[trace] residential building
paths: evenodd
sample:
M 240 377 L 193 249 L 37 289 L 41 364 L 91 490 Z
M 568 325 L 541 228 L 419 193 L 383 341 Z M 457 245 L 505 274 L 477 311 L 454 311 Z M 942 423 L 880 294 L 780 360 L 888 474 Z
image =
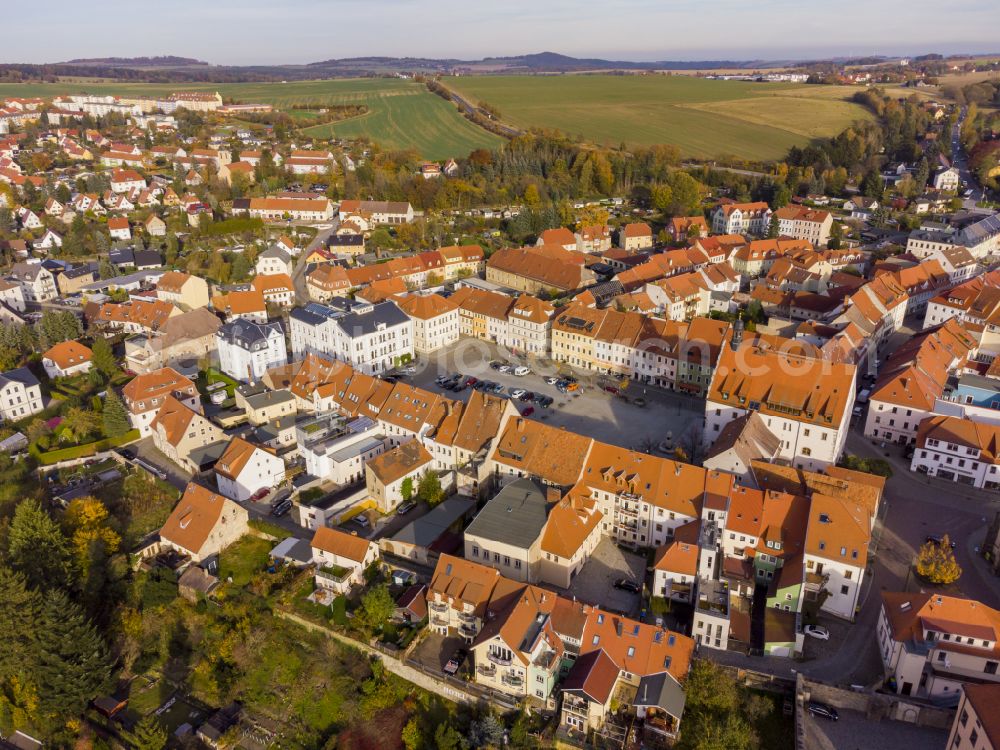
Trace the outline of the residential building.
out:
M 933 178 L 933 185 L 936 190 L 945 191 L 958 191 L 961 181 L 958 169 L 954 167 L 950 167 L 936 172 Z
M 194 383 L 169 366 L 150 373 L 139 375 L 123 387 L 122 392 L 132 426 L 140 431 L 142 437 L 151 436 L 151 423 L 167 398 L 173 398 L 193 409 L 200 409 L 200 398 Z
M 528 294 L 521 294 L 507 310 L 507 326 L 500 335 L 499 342 L 515 354 L 533 355 L 545 357 L 549 355 L 551 350 L 550 340 L 555 307 L 550 303 Z
M 49 378 L 68 377 L 81 373 L 87 373 L 91 368 L 91 359 L 92 353 L 89 348 L 73 340 L 68 340 L 55 345 L 42 354 L 42 365 Z
M 436 294 L 424 295 L 412 294 L 398 301 L 399 308 L 409 317 L 413 324 L 413 346 L 416 353 L 426 354 L 447 346 L 458 340 L 460 332 L 458 305 L 454 301 Z
M 305 420 L 300 420 L 295 427 L 295 440 L 299 454 L 304 460 L 305 473 L 341 487 L 366 482 L 366 465 L 387 450 L 390 443 L 380 426 L 368 417 L 348 418 L 334 412 L 324 412 Z
M 246 319 L 238 319 L 221 326 L 216 333 L 216 342 L 220 370 L 240 381 L 251 381 L 261 379 L 269 369 L 283 365 L 288 362 L 284 332 L 280 322 L 262 324 Z
M 347 295 L 352 288 L 352 284 L 346 270 L 341 265 L 324 263 L 319 265 L 306 275 L 306 286 L 309 298 L 316 302 L 325 303 L 334 297 L 342 297 Z
M 273 245 L 258 256 L 255 268 L 257 275 L 269 275 L 284 274 L 290 276 L 293 272 L 293 263 L 290 255 L 284 248 L 279 245 Z
M 332 356 L 367 374 L 381 373 L 413 358 L 413 321 L 392 301 L 370 304 L 344 299 L 332 299 L 329 305 L 310 303 L 302 308 L 296 308 L 290 315 L 290 334 L 293 359 L 300 359 L 311 353 Z
M 210 468 L 224 451 L 226 444 L 226 436 L 220 428 L 189 406 L 168 394 L 149 426 L 154 446 L 169 459 L 193 474 L 197 474 Z
M 540 581 L 541 541 L 547 519 L 549 499 L 545 487 L 531 479 L 521 478 L 506 485 L 479 512 L 464 532 L 465 558 L 496 568 L 504 577 L 521 582 L 534 583 Z
M 778 220 L 778 231 L 780 236 L 807 241 L 816 247 L 825 247 L 828 242 L 833 222 L 833 218 L 831 212 L 790 204 L 773 212 Z
M 262 293 L 254 289 L 243 291 L 234 291 L 213 297 L 211 303 L 214 310 L 224 315 L 226 322 L 231 322 L 240 318 L 263 324 L 268 320 L 266 299 Z
M 263 295 L 266 303 L 275 305 L 284 308 L 291 308 L 295 302 L 295 289 L 291 278 L 286 274 L 277 274 L 275 275 L 259 275 L 254 278 L 251 284 L 253 290 Z
M 582 255 L 551 246 L 511 248 L 500 250 L 492 254 L 486 264 L 486 280 L 497 284 L 530 294 L 547 293 L 567 293 L 586 287 L 596 280 L 594 273 L 584 266 Z
M 976 340 L 953 318 L 911 339 L 897 349 L 881 367 L 870 397 L 863 434 L 871 438 L 902 444 L 911 444 L 916 440 L 919 427 L 922 421 L 934 413 L 936 402 L 944 393 L 950 373 L 962 367 L 976 347 Z
M 703 443 L 706 447 L 714 442 L 728 423 L 753 411 L 759 411 L 769 429 L 781 442 L 779 457 L 801 468 L 815 470 L 836 463 L 844 448 L 855 398 L 856 366 L 819 360 L 749 343 L 741 346 L 734 337 L 733 344 L 723 348 L 705 403 L 705 423 Z
M 740 203 L 728 202 L 717 205 L 712 214 L 712 231 L 716 234 L 738 234 L 745 235 L 749 234 L 761 237 L 765 236 L 769 229 L 772 212 L 768 205 L 762 202 L 748 203 Z
M 156 286 L 156 298 L 187 310 L 191 310 L 208 306 L 209 302 L 208 284 L 203 278 L 182 272 L 176 271 L 167 271 L 160 278 Z
M 316 529 L 311 544 L 313 559 L 317 566 L 315 576 L 316 585 L 321 588 L 330 590 L 339 595 L 348 593 L 354 585 L 364 585 L 364 571 L 379 559 L 379 549 L 377 544 L 354 534 L 350 534 L 336 529 L 321 527 Z
M 207 308 L 202 307 L 170 317 L 154 331 L 148 331 L 132 336 L 125 341 L 126 367 L 138 374 L 145 374 L 166 366 L 186 368 L 206 357 L 214 356 L 216 349 L 215 335 L 221 325 L 219 318 Z
M 40 383 L 33 373 L 25 367 L 0 372 L 0 417 L 11 422 L 18 421 L 42 411 L 44 407 L 41 391 Z
M 433 457 L 419 440 L 409 440 L 369 461 L 365 467 L 366 485 L 370 496 L 376 503 L 382 513 L 392 512 L 404 499 L 403 486 L 409 480 L 411 494 L 415 494 L 421 475 L 430 469 Z
M 20 286 L 25 300 L 29 302 L 41 303 L 50 301 L 59 296 L 54 276 L 45 266 L 37 262 L 24 262 L 13 265 L 10 278 L 14 279 Z
M 249 512 L 236 503 L 192 481 L 187 486 L 183 494 L 159 533 L 159 543 L 152 550 L 172 549 L 189 557 L 197 564 L 220 552 L 248 532 Z
M 970 683 L 962 686 L 962 695 L 957 707 L 947 743 L 946 748 L 956 750 L 1000 750 L 1000 717 L 996 710 L 1000 696 L 1000 686 L 993 684 L 982 684 Z
M 1000 426 L 976 421 L 967 417 L 941 416 L 934 415 L 921 420 L 916 436 L 916 442 L 910 468 L 914 471 L 982 489 L 996 490 L 1000 488 Z
M 413 222 L 414 213 L 411 205 L 407 202 L 356 200 L 345 200 L 340 203 L 339 210 L 339 217 L 342 221 L 352 215 L 359 215 L 363 217 L 373 225 L 395 225 Z
M 268 221 L 281 221 L 289 218 L 293 220 L 312 222 L 330 222 L 333 217 L 333 208 L 331 202 L 325 198 L 293 198 L 272 197 L 268 198 L 250 198 L 248 212 L 250 216 Z
M 648 249 L 653 246 L 653 234 L 651 229 L 647 223 L 628 223 L 618 231 L 618 245 L 623 249 L 632 252 Z
M 214 467 L 217 484 L 220 493 L 229 498 L 238 502 L 243 502 L 248 500 L 261 490 L 272 491 L 284 483 L 286 472 L 284 461 L 271 449 L 255 445 L 240 437 L 234 437 Z
M 886 591 L 882 593 L 882 604 L 876 629 L 877 642 L 886 677 L 891 680 L 896 693 L 934 700 L 951 699 L 961 701 L 961 688 L 968 683 L 991 685 L 1000 684 L 998 637 L 1000 630 L 1000 612 L 978 601 L 932 592 L 903 593 Z

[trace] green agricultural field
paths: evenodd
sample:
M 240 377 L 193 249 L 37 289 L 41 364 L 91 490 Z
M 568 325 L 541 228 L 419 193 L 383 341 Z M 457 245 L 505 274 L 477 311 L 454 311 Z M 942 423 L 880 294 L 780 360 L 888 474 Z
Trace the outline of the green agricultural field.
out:
M 367 137 L 387 149 L 416 149 L 424 157 L 430 159 L 464 156 L 476 148 L 491 148 L 500 144 L 502 139 L 465 120 L 453 105 L 427 91 L 422 84 L 396 79 L 346 79 L 281 83 L 166 84 L 104 82 L 67 82 L 51 84 L 0 84 L 0 96 L 46 97 L 79 92 L 120 95 L 165 95 L 177 90 L 196 91 L 218 91 L 224 97 L 232 97 L 239 101 L 268 103 L 295 116 L 292 104 L 320 107 L 339 104 L 366 104 L 369 109 L 368 115 L 315 127 L 305 132 L 312 137 Z
M 802 146 L 815 138 L 835 135 L 856 120 L 871 118 L 862 106 L 846 101 L 855 91 L 846 87 L 708 80 L 685 76 L 641 76 L 567 75 L 563 76 L 473 76 L 445 79 L 446 84 L 474 103 L 485 102 L 498 108 L 504 121 L 523 128 L 537 127 L 554 128 L 602 145 L 615 146 L 623 143 L 640 146 L 668 143 L 679 147 L 684 155 L 703 159 L 730 155 L 749 160 L 781 159 L 791 146 Z

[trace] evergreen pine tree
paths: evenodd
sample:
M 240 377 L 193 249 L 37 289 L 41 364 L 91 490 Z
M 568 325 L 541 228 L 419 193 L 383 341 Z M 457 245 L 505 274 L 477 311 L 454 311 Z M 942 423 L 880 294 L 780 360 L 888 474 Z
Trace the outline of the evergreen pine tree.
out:
M 0 567 L 0 601 L 4 602 L 0 610 L 0 630 L 3 634 L 3 648 L 0 648 L 0 684 L 13 674 L 26 671 L 33 658 L 34 652 L 34 625 L 38 620 L 40 605 L 39 596 L 28 588 L 24 576 L 7 567 Z
M 41 706 L 41 713 L 57 721 L 79 714 L 88 702 L 107 686 L 111 673 L 111 659 L 102 637 L 86 617 L 82 609 L 61 590 L 46 592 L 37 626 L 38 638 L 37 668 L 35 672 Z
M 110 438 L 116 438 L 128 432 L 131 428 L 127 412 L 123 403 L 120 398 L 113 390 L 109 389 L 103 410 L 103 429 L 106 436 Z
M 17 506 L 8 531 L 8 561 L 15 570 L 23 574 L 29 586 L 37 590 L 49 590 L 55 587 L 69 587 L 72 583 L 72 559 L 67 540 L 59 527 L 45 511 L 37 500 L 29 499 L 23 501 Z
M 125 733 L 124 738 L 127 744 L 134 750 L 161 750 L 166 746 L 167 735 L 159 721 L 154 715 L 150 714 L 140 720 L 130 732 Z
M 92 367 L 96 369 L 107 378 L 110 378 L 119 372 L 119 366 L 108 341 L 102 337 L 96 338 L 92 347 Z

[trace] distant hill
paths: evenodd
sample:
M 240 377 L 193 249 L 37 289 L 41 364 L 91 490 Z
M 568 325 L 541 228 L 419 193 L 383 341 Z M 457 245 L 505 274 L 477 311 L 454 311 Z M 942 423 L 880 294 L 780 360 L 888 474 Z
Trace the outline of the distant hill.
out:
M 153 57 L 134 57 L 128 58 L 116 57 L 94 58 L 78 58 L 55 64 L 60 65 L 106 65 L 126 67 L 175 67 L 197 65 L 206 67 L 209 63 L 197 59 L 174 56 L 157 56 Z
M 308 64 L 305 68 L 318 69 L 342 69 L 380 71 L 394 70 L 411 72 L 452 70 L 494 72 L 564 72 L 598 70 L 683 70 L 717 68 L 759 68 L 786 65 L 781 60 L 772 62 L 757 60 L 744 61 L 724 60 L 674 61 L 669 60 L 648 62 L 609 60 L 597 58 L 577 58 L 552 52 L 542 52 L 528 55 L 484 58 L 480 60 L 464 60 L 452 58 L 412 58 L 376 57 L 331 59 Z

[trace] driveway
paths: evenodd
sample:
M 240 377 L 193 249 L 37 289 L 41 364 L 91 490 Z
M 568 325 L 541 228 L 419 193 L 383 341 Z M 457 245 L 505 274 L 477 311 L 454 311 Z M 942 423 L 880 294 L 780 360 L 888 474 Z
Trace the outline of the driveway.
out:
M 501 373 L 488 367 L 491 360 L 500 358 L 516 361 L 509 357 L 500 357 L 497 345 L 475 340 L 464 339 L 419 361 L 416 374 L 404 379 L 409 383 L 454 399 L 467 401 L 472 389 L 455 393 L 444 391 L 433 382 L 441 374 L 458 373 L 504 385 L 504 393 L 519 388 L 554 398 L 553 405 L 546 410 L 537 406 L 531 418 L 612 444 L 643 451 L 652 449 L 670 433 L 676 444 L 686 444 L 690 448 L 700 445 L 704 405 L 702 400 L 652 387 L 632 383 L 625 392 L 631 401 L 640 397 L 647 403 L 637 406 L 602 390 L 598 376 L 594 373 L 579 371 L 572 373 L 580 380 L 580 390 L 564 394 L 543 381 L 543 376 L 569 372 L 569 368 L 533 358 L 525 362 L 533 372 L 523 377 Z M 518 411 L 523 412 L 532 404 L 515 401 Z
M 137 456 L 149 464 L 162 471 L 166 474 L 166 481 L 179 490 L 183 491 L 192 478 L 191 474 L 171 461 L 153 445 L 153 437 L 146 437 L 135 443 L 129 445 L 128 447 L 136 452 Z
M 645 556 L 629 552 L 620 548 L 608 538 L 603 538 L 591 557 L 572 581 L 567 594 L 581 601 L 632 616 L 638 615 L 641 604 L 641 596 L 633 593 L 615 588 L 613 583 L 620 578 L 626 578 L 641 585 L 645 584 L 646 560 Z

